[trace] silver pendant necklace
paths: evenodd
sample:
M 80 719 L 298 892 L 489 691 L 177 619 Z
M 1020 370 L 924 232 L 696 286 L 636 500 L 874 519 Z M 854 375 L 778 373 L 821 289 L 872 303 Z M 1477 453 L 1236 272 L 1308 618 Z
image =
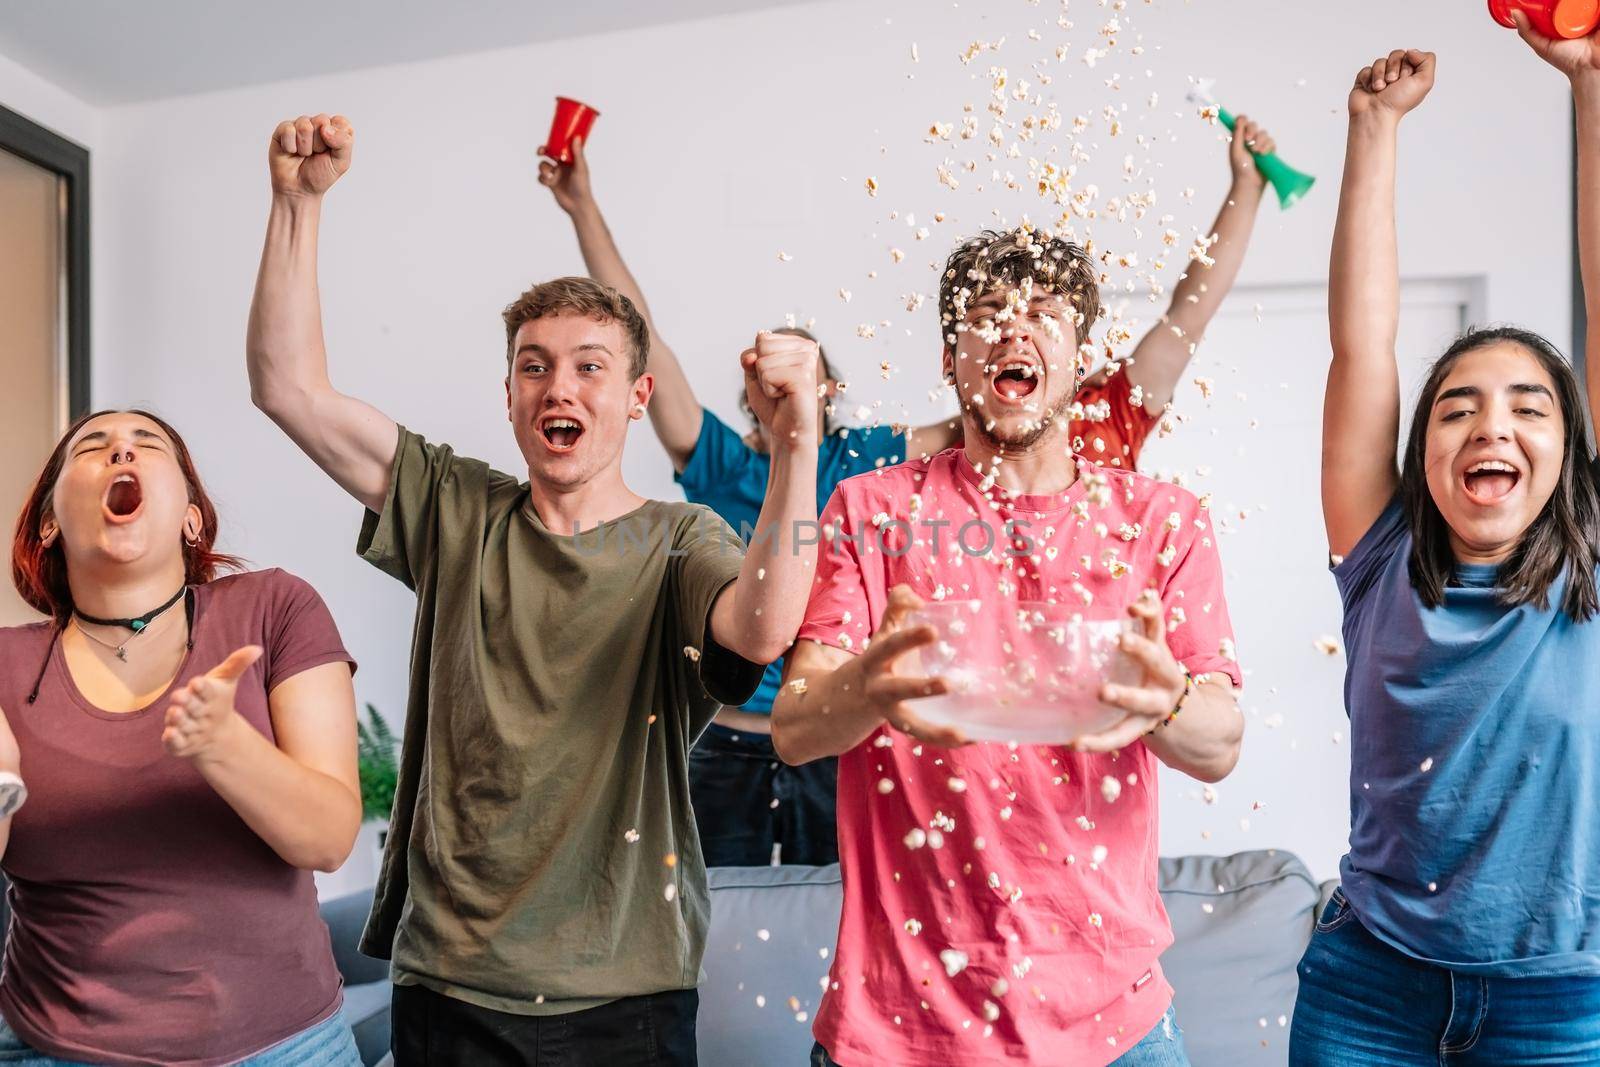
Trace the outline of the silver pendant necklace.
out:
M 128 662 L 127 646 L 136 638 L 149 631 L 151 625 L 166 615 L 177 602 L 174 601 L 156 615 L 132 630 L 128 639 L 120 644 L 103 639 L 88 631 L 83 625 L 84 618 L 80 616 L 75 618 L 78 632 L 98 644 L 112 650 L 118 659 L 124 663 Z

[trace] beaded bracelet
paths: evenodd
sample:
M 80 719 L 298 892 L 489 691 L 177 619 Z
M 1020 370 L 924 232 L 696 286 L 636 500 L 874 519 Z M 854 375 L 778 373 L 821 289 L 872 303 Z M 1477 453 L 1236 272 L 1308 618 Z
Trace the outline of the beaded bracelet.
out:
M 1162 721 L 1152 728 L 1150 732 L 1166 726 L 1176 719 L 1182 710 L 1194 686 L 1196 679 L 1186 667 L 1184 671 L 1185 683 L 1183 691 L 1177 700 L 1173 709 Z

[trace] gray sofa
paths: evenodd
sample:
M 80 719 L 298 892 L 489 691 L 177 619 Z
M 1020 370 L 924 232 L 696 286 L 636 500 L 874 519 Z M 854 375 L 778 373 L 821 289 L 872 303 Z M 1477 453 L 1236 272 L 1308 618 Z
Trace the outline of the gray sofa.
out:
M 1281 1067 L 1286 1061 L 1288 1022 L 1296 992 L 1296 965 L 1312 932 L 1318 909 L 1332 891 L 1333 883 L 1318 884 L 1293 854 L 1268 850 L 1222 857 L 1192 856 L 1162 860 L 1159 885 L 1177 938 L 1161 962 L 1176 992 L 1177 1015 L 1194 1067 Z M 805 1067 L 811 1046 L 810 1029 L 834 946 L 841 899 L 838 867 L 714 868 L 710 873 L 712 924 L 705 958 L 698 1027 L 702 1067 Z M 324 904 L 347 989 L 347 1005 L 366 1064 L 380 1059 L 388 1037 L 388 993 L 384 965 L 355 955 L 353 947 L 365 917 L 366 893 Z

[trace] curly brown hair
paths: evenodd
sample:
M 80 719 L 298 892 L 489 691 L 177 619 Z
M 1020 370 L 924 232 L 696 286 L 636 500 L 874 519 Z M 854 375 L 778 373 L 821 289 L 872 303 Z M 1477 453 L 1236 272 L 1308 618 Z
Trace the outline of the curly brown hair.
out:
M 508 370 L 514 355 L 515 336 L 523 324 L 548 316 L 573 313 L 606 323 L 615 322 L 621 326 L 631 348 L 629 369 L 630 377 L 636 379 L 646 372 L 649 346 L 649 327 L 642 315 L 630 299 L 615 289 L 588 278 L 575 276 L 559 278 L 532 286 L 504 309 L 502 315 L 506 330 Z
M 1014 288 L 1030 277 L 1034 286 L 1066 296 L 1076 313 L 1075 332 L 1079 346 L 1087 342 L 1089 331 L 1102 312 L 1098 275 L 1092 259 L 1081 246 L 1025 225 L 1008 231 L 984 230 L 962 242 L 950 255 L 940 281 L 939 306 L 945 347 L 954 349 L 968 306 L 990 291 Z

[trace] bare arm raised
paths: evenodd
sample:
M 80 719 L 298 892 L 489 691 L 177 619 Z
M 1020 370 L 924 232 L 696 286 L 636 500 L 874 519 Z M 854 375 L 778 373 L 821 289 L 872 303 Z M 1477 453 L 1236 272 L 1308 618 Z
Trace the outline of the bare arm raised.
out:
M 1519 10 L 1512 14 L 1521 35 L 1535 53 L 1567 76 L 1571 84 L 1577 127 L 1577 194 L 1579 259 L 1584 291 L 1587 323 L 1585 353 L 1587 397 L 1591 414 L 1600 410 L 1600 31 L 1577 40 L 1555 40 L 1542 37 L 1529 22 L 1525 14 Z
M 633 302 L 649 326 L 650 340 L 647 369 L 656 382 L 648 408 L 652 426 L 678 472 L 684 470 L 697 444 L 703 417 L 702 408 L 674 352 L 661 337 L 638 283 L 625 263 L 592 193 L 584 145 L 580 138 L 572 143 L 573 163 L 563 164 L 548 160 L 540 163 L 539 181 L 551 190 L 557 203 L 571 219 L 586 269 L 593 279 L 622 293 Z
M 1172 399 L 1176 386 L 1209 324 L 1237 278 L 1246 253 L 1265 188 L 1265 179 L 1253 159 L 1276 150 L 1271 134 L 1248 117 L 1240 115 L 1229 145 L 1229 160 L 1233 181 L 1210 231 L 1215 236 L 1207 264 L 1198 260 L 1191 263 L 1175 288 L 1165 317 L 1140 340 L 1126 369 L 1130 384 L 1141 388 L 1147 412 L 1159 413 Z
M 1386 507 L 1398 487 L 1397 441 L 1400 418 L 1400 396 L 1395 351 L 1399 312 L 1399 277 L 1395 206 L 1395 179 L 1399 121 L 1425 98 L 1435 79 L 1435 55 L 1414 50 L 1395 50 L 1358 73 L 1348 101 L 1350 115 L 1346 161 L 1330 264 L 1329 307 L 1332 356 L 1325 399 L 1322 460 L 1322 499 L 1330 553 L 1340 557 L 1349 553 Z
M 268 155 L 272 190 L 272 203 L 247 333 L 247 357 L 253 401 L 325 472 L 368 509 L 382 511 L 399 434 L 395 422 L 369 404 L 334 390 L 328 375 L 317 279 L 317 244 L 323 195 L 350 166 L 355 133 L 345 117 L 322 114 L 280 123 L 273 133 Z

